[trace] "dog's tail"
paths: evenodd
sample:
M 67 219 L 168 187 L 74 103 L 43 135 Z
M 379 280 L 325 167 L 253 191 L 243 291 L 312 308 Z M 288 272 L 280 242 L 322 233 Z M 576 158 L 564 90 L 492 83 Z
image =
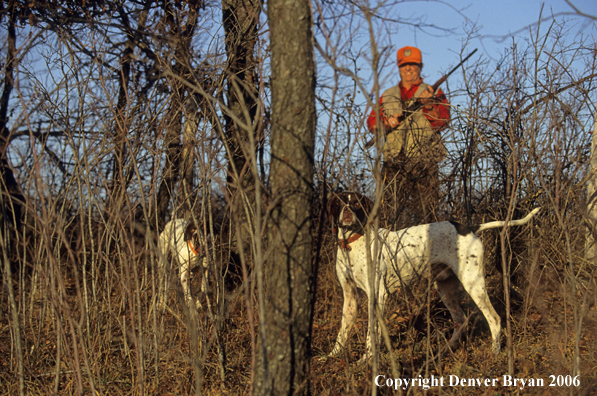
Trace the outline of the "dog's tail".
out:
M 518 226 L 523 225 L 529 222 L 542 208 L 536 208 L 527 215 L 527 216 L 522 219 L 514 220 L 508 222 L 504 221 L 496 221 L 482 224 L 477 226 L 475 233 L 477 233 L 487 229 L 502 227 L 505 225 L 509 226 Z

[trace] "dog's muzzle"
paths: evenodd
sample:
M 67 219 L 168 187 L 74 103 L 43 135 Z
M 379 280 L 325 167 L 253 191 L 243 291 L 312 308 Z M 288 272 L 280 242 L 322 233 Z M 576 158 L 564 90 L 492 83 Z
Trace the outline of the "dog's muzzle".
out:
M 354 216 L 353 212 L 347 206 L 343 209 L 340 221 L 343 226 L 349 226 L 353 224 L 354 222 L 353 218 Z

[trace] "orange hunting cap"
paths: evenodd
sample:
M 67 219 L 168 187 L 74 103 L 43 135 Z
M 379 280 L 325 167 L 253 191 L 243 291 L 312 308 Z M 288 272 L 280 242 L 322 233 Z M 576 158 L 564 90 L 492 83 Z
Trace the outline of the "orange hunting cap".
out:
M 397 55 L 397 59 L 398 67 L 406 63 L 411 63 L 422 64 L 422 55 L 420 50 L 415 47 L 407 46 L 398 50 Z

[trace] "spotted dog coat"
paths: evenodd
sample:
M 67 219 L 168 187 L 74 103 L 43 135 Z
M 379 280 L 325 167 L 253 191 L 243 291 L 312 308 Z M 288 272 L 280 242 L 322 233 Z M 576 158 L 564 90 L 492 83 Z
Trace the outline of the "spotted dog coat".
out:
M 488 297 L 485 283 L 483 261 L 483 244 L 476 234 L 482 230 L 505 226 L 506 222 L 498 221 L 470 227 L 447 221 L 416 226 L 394 232 L 380 227 L 375 237 L 367 226 L 367 214 L 374 204 L 362 194 L 345 192 L 336 195 L 329 201 L 328 212 L 337 227 L 338 247 L 336 262 L 336 270 L 343 292 L 344 299 L 340 330 L 334 347 L 329 356 L 338 355 L 346 344 L 349 333 L 356 319 L 357 307 L 357 288 L 363 289 L 369 298 L 376 293 L 379 310 L 383 313 L 386 300 L 389 294 L 421 277 L 432 277 L 442 300 L 451 313 L 457 329 L 466 323 L 466 317 L 458 301 L 457 294 L 459 281 L 470 295 L 487 320 L 491 331 L 493 352 L 497 354 L 500 349 L 500 320 Z M 367 268 L 366 232 L 369 232 L 371 256 L 377 264 L 376 268 L 377 290 L 371 291 Z M 536 208 L 523 219 L 508 222 L 507 226 L 525 225 L 540 209 Z M 369 326 L 366 342 L 366 352 L 361 361 L 367 360 L 371 355 L 371 335 Z M 457 341 L 457 330 L 450 343 Z
M 192 269 L 202 264 L 205 271 L 203 278 L 202 287 L 204 287 L 208 263 L 204 248 L 202 250 L 197 228 L 192 220 L 180 219 L 174 219 L 167 223 L 159 238 L 158 247 L 161 254 L 160 261 L 160 271 L 162 275 L 160 298 L 162 303 L 168 289 L 170 270 L 165 268 L 171 268 L 166 265 L 168 254 L 171 253 L 173 262 L 179 266 L 179 275 L 184 297 L 188 305 L 193 303 L 189 282 Z M 201 302 L 198 300 L 194 303 L 197 308 L 201 308 Z

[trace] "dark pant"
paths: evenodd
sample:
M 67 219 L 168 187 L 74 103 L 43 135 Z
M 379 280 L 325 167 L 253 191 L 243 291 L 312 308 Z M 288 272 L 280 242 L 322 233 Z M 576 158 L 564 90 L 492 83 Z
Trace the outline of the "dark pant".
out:
M 439 202 L 439 169 L 437 161 L 420 157 L 414 157 L 407 159 L 399 157 L 397 159 L 384 161 L 381 172 L 384 183 L 384 200 L 382 221 L 385 227 L 394 230 L 437 221 L 437 213 Z

